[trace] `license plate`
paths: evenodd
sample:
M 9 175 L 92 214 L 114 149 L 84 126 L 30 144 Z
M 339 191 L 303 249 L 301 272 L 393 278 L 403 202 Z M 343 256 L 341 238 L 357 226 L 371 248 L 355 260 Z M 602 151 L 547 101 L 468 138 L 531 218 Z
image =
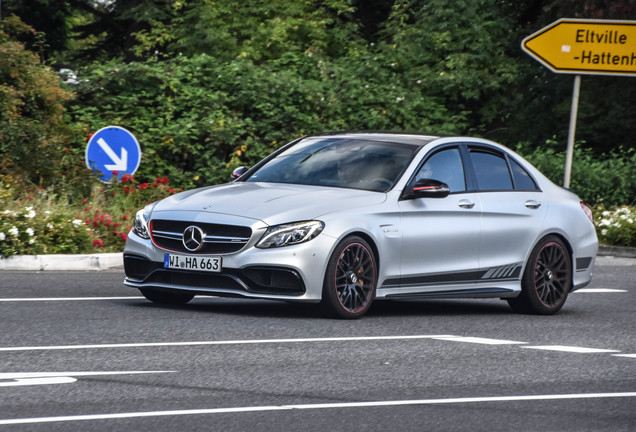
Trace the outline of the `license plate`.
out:
M 172 254 L 165 253 L 164 258 L 164 268 L 174 269 L 191 270 L 213 272 L 220 272 L 222 269 L 222 258 L 217 256 L 207 257 Z

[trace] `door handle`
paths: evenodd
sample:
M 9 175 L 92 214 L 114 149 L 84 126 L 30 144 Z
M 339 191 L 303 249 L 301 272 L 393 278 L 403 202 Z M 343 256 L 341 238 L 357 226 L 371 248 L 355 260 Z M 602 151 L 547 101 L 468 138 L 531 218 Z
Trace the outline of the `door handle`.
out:
M 525 206 L 528 208 L 532 209 L 536 209 L 540 207 L 541 206 L 541 202 L 534 200 L 529 200 L 525 202 Z
M 466 209 L 470 209 L 474 207 L 475 205 L 475 203 L 471 201 L 466 199 L 463 199 L 458 202 L 458 206 Z

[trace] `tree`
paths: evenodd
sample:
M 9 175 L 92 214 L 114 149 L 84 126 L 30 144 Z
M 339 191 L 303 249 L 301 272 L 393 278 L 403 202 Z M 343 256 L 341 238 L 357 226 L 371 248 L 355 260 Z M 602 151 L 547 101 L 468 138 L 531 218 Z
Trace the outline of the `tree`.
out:
M 60 87 L 60 80 L 57 74 L 43 65 L 37 55 L 25 49 L 23 44 L 14 40 L 9 34 L 35 33 L 34 29 L 24 24 L 17 17 L 13 16 L 2 21 L 2 32 L 0 32 L 0 172 L 3 177 L 9 178 L 18 183 L 29 182 L 39 185 L 50 184 L 56 172 L 64 162 L 67 146 L 71 138 L 71 131 L 66 125 L 63 119 L 64 109 L 63 104 L 71 99 L 72 94 Z
M 286 54 L 303 53 L 324 57 L 346 56 L 360 39 L 352 14 L 355 10 L 351 0 L 332 0 L 324 2 L 281 0 L 270 2 L 258 0 L 244 0 L 223 2 L 211 1 L 173 2 L 170 21 L 153 21 L 152 29 L 144 29 L 136 34 L 139 44 L 136 49 L 137 54 L 151 57 L 156 54 L 169 56 L 207 54 L 224 62 L 239 58 L 260 62 L 279 58 Z
M 70 35 L 71 25 L 69 19 L 72 12 L 69 3 L 63 0 L 2 0 L 1 4 L 2 10 L 2 17 L 17 16 L 34 31 L 14 34 L 13 38 L 23 43 L 27 49 L 37 53 L 43 63 L 54 56 L 54 55 L 67 49 Z
M 385 38 L 392 44 L 397 55 L 400 59 L 400 68 L 404 76 L 408 76 L 412 82 L 425 86 L 428 94 L 442 100 L 447 109 L 457 115 L 466 114 L 469 122 L 467 130 L 461 130 L 462 133 L 487 134 L 492 130 L 503 127 L 509 119 L 508 100 L 509 88 L 518 80 L 519 66 L 514 54 L 517 31 L 508 14 L 508 9 L 504 3 L 487 0 L 397 0 L 385 29 Z

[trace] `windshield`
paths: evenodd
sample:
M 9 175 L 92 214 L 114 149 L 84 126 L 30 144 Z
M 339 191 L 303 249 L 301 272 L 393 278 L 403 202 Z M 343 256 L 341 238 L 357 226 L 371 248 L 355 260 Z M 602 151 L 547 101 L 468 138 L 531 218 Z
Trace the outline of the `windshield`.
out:
M 250 176 L 246 181 L 300 184 L 350 188 L 384 192 L 392 188 L 419 147 L 415 145 L 348 138 L 316 137 L 305 139 L 272 159 Z

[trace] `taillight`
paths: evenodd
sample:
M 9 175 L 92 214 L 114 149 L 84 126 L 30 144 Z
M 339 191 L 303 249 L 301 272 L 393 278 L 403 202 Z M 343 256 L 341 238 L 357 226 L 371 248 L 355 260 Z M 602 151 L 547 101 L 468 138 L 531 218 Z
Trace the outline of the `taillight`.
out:
M 593 224 L 593 214 L 591 209 L 582 201 L 580 203 L 582 209 L 586 215 L 590 220 Z

